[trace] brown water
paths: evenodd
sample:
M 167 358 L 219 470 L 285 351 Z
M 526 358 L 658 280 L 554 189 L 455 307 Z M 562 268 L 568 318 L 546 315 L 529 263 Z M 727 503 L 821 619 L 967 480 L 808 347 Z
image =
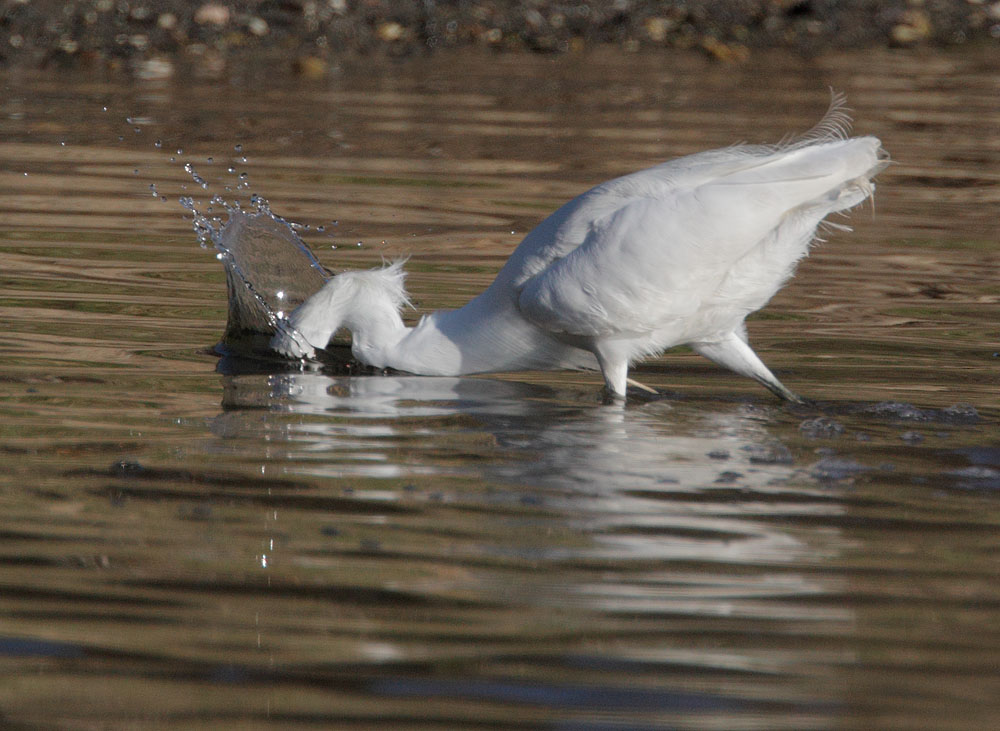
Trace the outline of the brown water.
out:
M 617 729 L 992 728 L 1000 715 L 1000 252 L 1000 78 L 987 48 L 981 55 L 863 53 L 805 61 L 767 54 L 742 67 L 716 66 L 696 57 L 595 55 L 577 58 L 441 56 L 380 66 L 347 65 L 325 83 L 303 83 L 253 68 L 229 84 L 175 80 L 159 86 L 92 74 L 6 74 L 0 104 L 0 390 L 0 509 L 0 725 L 13 728 L 376 728 Z M 211 352 L 226 323 L 225 283 L 213 251 L 199 248 L 178 196 L 249 198 L 239 174 L 283 216 L 311 226 L 303 235 L 330 268 L 358 267 L 408 253 L 411 289 L 420 311 L 459 304 L 486 285 L 524 233 L 553 208 L 591 184 L 673 156 L 736 141 L 772 141 L 810 126 L 826 107 L 828 86 L 847 92 L 859 133 L 880 135 L 897 163 L 880 177 L 876 206 L 854 213 L 852 235 L 834 231 L 749 329 L 758 351 L 789 387 L 820 402 L 818 410 L 784 407 L 759 387 L 684 352 L 640 366 L 635 377 L 667 393 L 617 410 L 599 405 L 597 374 L 549 373 L 480 378 L 342 377 L 282 371 L 280 364 L 219 361 Z M 206 192 L 181 167 L 188 161 L 211 185 Z

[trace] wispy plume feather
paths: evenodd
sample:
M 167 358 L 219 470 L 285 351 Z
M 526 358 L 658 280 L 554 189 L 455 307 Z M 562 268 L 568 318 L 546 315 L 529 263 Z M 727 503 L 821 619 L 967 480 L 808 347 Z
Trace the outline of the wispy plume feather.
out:
M 846 95 L 831 89 L 831 100 L 827 111 L 819 122 L 808 131 L 792 139 L 787 147 L 793 148 L 823 142 L 847 139 L 850 135 L 852 124 L 851 111 L 846 105 Z

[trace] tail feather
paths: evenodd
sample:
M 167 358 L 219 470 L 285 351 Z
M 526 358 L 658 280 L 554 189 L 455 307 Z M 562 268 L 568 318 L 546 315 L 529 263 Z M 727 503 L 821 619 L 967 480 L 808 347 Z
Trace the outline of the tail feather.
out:
M 757 165 L 726 175 L 706 186 L 701 195 L 704 202 L 716 197 L 731 208 L 732 187 L 736 186 L 745 188 L 744 196 L 752 196 L 755 206 L 773 206 L 775 210 L 792 211 L 804 206 L 820 205 L 827 208 L 827 212 L 843 211 L 858 204 L 873 194 L 874 188 L 871 178 L 888 165 L 887 156 L 882 149 L 880 141 L 872 136 L 814 143 L 808 146 L 774 153 Z
M 850 113 L 850 109 L 846 107 L 846 95 L 842 93 L 831 90 L 831 100 L 827 111 L 818 123 L 814 125 L 811 129 L 795 138 L 783 147 L 787 148 L 804 147 L 818 143 L 848 139 L 852 128 L 852 119 Z

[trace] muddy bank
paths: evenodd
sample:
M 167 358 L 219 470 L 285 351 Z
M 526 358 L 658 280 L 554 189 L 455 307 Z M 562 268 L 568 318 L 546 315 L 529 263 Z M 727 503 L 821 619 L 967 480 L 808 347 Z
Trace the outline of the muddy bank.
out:
M 221 73 L 238 60 L 263 59 L 307 75 L 320 76 L 341 57 L 371 54 L 398 57 L 442 52 L 454 47 L 481 46 L 504 52 L 572 53 L 599 46 L 614 45 L 630 53 L 652 48 L 697 49 L 718 60 L 739 62 L 761 48 L 783 47 L 808 54 L 839 48 L 997 43 L 1000 38 L 1000 2 L 992 0 L 724 0 L 716 2 L 655 2 L 651 0 L 570 0 L 562 2 L 521 0 L 399 2 L 391 0 L 211 0 L 191 3 L 186 0 L 5 0 L 0 6 L 0 67 L 53 67 L 83 65 L 125 67 L 147 77 L 170 76 L 178 64 L 190 62 L 207 73 Z

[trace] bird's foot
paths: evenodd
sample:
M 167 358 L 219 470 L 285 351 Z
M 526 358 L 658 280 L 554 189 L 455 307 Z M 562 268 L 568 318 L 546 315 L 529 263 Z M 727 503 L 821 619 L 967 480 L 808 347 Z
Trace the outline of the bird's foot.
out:
M 626 394 L 617 392 L 605 385 L 601 390 L 601 401 L 603 405 L 624 405 L 626 401 Z
M 646 385 L 630 377 L 626 380 L 627 384 L 644 391 L 650 394 L 656 395 L 660 395 L 657 390 Z

